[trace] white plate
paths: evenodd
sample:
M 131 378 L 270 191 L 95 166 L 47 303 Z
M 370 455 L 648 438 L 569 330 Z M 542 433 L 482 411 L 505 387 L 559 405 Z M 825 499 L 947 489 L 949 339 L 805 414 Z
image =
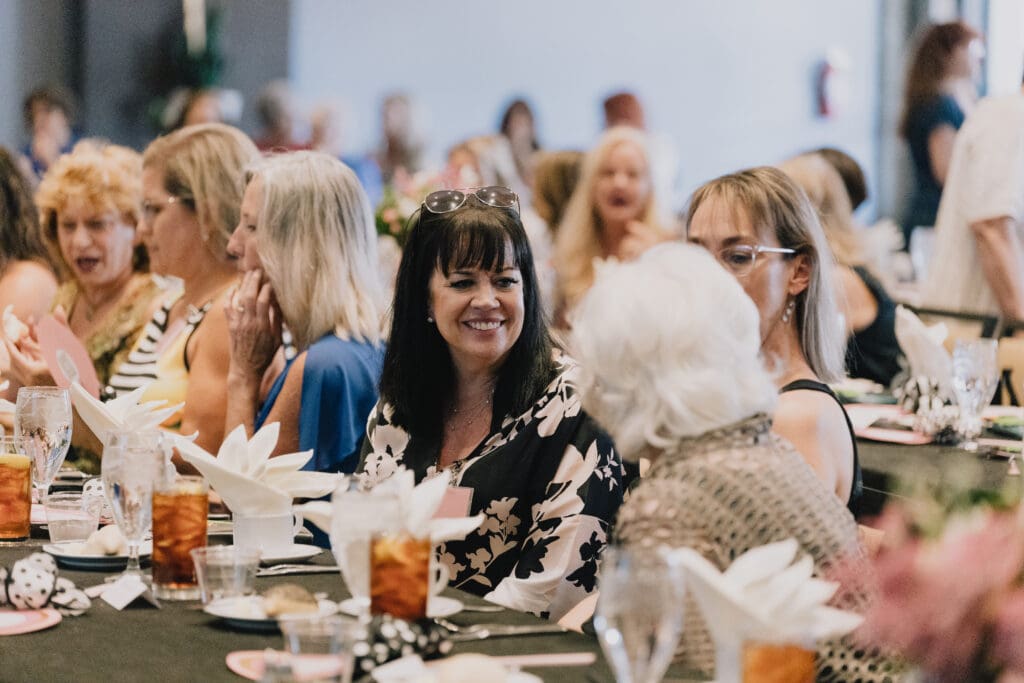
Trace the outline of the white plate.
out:
M 261 555 L 261 564 L 268 565 L 308 560 L 322 553 L 324 549 L 319 547 L 307 544 L 294 544 L 289 547 L 284 549 L 263 551 Z
M 122 570 L 127 566 L 128 555 L 89 555 L 83 554 L 84 541 L 69 541 L 58 543 L 51 543 L 43 546 L 42 550 L 56 558 L 58 565 L 71 569 L 110 571 Z M 152 552 L 152 540 L 146 540 L 140 545 L 140 560 L 149 558 Z
M 229 519 L 217 519 L 210 517 L 207 524 L 207 536 L 233 536 L 233 522 Z M 312 539 L 313 535 L 308 529 L 302 528 L 296 533 L 295 538 Z
M 264 600 L 261 595 L 224 598 L 211 602 L 202 609 L 206 613 L 223 619 L 226 623 L 242 630 L 257 631 L 277 630 L 278 619 L 267 617 L 263 605 Z M 318 601 L 321 616 L 327 616 L 337 613 L 339 608 L 338 604 L 326 599 Z
M 429 618 L 447 617 L 462 611 L 464 606 L 462 602 L 453 598 L 442 596 L 431 596 L 428 601 L 427 616 Z M 355 598 L 350 598 L 338 603 L 338 608 L 340 612 L 354 616 L 360 616 L 360 602 Z

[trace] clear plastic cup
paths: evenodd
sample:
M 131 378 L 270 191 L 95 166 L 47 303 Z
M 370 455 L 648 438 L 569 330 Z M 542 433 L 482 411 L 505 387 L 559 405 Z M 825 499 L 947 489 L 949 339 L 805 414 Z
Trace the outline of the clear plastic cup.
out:
M 254 593 L 256 573 L 259 566 L 260 550 L 239 548 L 234 546 L 209 546 L 193 549 L 190 553 L 194 562 L 202 603 L 206 604 L 222 598 L 244 596 Z
M 362 628 L 357 620 L 337 615 L 289 617 L 278 620 L 284 639 L 285 650 L 289 654 L 292 677 L 294 681 L 324 681 L 332 683 L 349 683 L 352 679 L 354 658 L 353 647 L 362 635 Z
M 50 539 L 53 543 L 68 541 L 85 541 L 98 527 L 102 502 L 91 496 L 84 496 L 79 492 L 60 492 L 48 494 L 45 499 L 46 516 Z

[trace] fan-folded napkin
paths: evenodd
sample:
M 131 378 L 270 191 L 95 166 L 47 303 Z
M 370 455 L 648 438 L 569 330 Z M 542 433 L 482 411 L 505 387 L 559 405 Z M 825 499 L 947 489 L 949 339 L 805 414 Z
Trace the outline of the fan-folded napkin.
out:
M 448 481 L 446 476 L 438 476 L 425 480 L 416 486 L 414 472 L 405 468 L 399 468 L 392 476 L 363 495 L 386 495 L 396 497 L 399 502 L 403 529 L 411 535 L 421 538 L 429 536 L 434 544 L 462 539 L 481 526 L 485 515 L 453 518 L 433 518 L 448 491 Z M 313 501 L 297 507 L 304 517 L 327 533 L 331 532 L 332 519 L 335 512 L 331 503 L 324 501 Z
M 319 497 L 331 492 L 338 484 L 342 475 L 310 471 L 300 471 L 314 455 L 312 450 L 270 457 L 279 437 L 279 424 L 275 422 L 263 426 L 248 440 L 243 425 L 234 429 L 224 441 L 215 457 L 186 438 L 175 436 L 175 444 L 184 460 L 198 469 L 235 515 L 248 516 L 275 515 L 289 513 L 293 498 Z
M 926 377 L 935 381 L 944 395 L 951 395 L 952 360 L 943 343 L 949 332 L 944 324 L 927 326 L 911 310 L 899 305 L 896 312 L 895 332 L 899 345 L 906 357 L 913 377 Z
M 180 404 L 164 407 L 168 401 L 161 400 L 157 401 L 139 402 L 148 384 L 135 389 L 129 393 L 104 403 L 90 394 L 77 381 L 70 384 L 70 395 L 72 403 L 79 416 L 98 438 L 103 439 L 105 434 L 110 431 L 144 431 L 156 428 L 185 404 Z
M 744 643 L 749 641 L 811 645 L 820 640 L 845 635 L 861 624 L 863 616 L 826 606 L 838 587 L 836 583 L 813 578 L 814 565 L 811 557 L 805 556 L 794 562 L 799 546 L 793 538 L 783 541 L 752 549 L 737 558 L 725 572 L 721 572 L 701 555 L 690 548 L 672 550 L 672 557 L 685 569 L 688 588 L 693 594 L 715 643 L 716 651 L 716 680 L 722 683 L 741 680 L 739 661 Z

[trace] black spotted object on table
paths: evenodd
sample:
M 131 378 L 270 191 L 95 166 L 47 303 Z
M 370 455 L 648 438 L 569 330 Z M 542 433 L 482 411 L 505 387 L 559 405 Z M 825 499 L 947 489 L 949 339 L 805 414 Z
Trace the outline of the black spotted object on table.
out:
M 411 622 L 385 615 L 374 617 L 367 627 L 367 638 L 362 638 L 353 648 L 355 659 L 355 678 L 368 674 L 378 666 L 403 657 L 415 654 L 426 660 L 443 656 L 451 651 L 452 645 L 446 630 L 429 620 Z
M 70 580 L 59 576 L 57 566 L 53 558 L 45 553 L 35 553 L 27 557 L 17 561 L 9 568 L 0 566 L 0 607 L 12 607 L 16 609 L 31 609 L 54 608 L 64 615 L 79 616 L 91 606 L 90 598 Z

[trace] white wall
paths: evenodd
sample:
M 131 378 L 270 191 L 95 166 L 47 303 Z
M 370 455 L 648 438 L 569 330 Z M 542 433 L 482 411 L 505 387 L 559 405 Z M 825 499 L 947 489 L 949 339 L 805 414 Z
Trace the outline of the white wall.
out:
M 583 0 L 519 0 L 513 3 L 482 3 L 471 0 L 434 0 L 430 2 L 293 0 L 290 47 L 290 75 L 298 90 L 309 99 L 338 95 L 349 101 L 357 117 L 353 147 L 370 148 L 379 137 L 377 109 L 384 93 L 403 89 L 414 95 L 428 115 L 435 159 L 456 140 L 495 129 L 502 105 L 514 94 L 528 94 L 539 114 L 542 143 L 552 147 L 586 147 L 601 129 L 600 99 L 614 89 L 627 87 L 638 92 L 647 107 L 649 127 L 674 137 L 683 161 L 683 186 L 689 190 L 708 178 L 745 166 L 775 162 L 789 154 L 826 143 L 844 148 L 860 160 L 873 180 L 876 176 L 880 0 L 672 0 L 633 0 L 626 2 Z M 850 54 L 849 106 L 836 117 L 827 121 L 815 117 L 813 81 L 817 63 L 832 46 Z

